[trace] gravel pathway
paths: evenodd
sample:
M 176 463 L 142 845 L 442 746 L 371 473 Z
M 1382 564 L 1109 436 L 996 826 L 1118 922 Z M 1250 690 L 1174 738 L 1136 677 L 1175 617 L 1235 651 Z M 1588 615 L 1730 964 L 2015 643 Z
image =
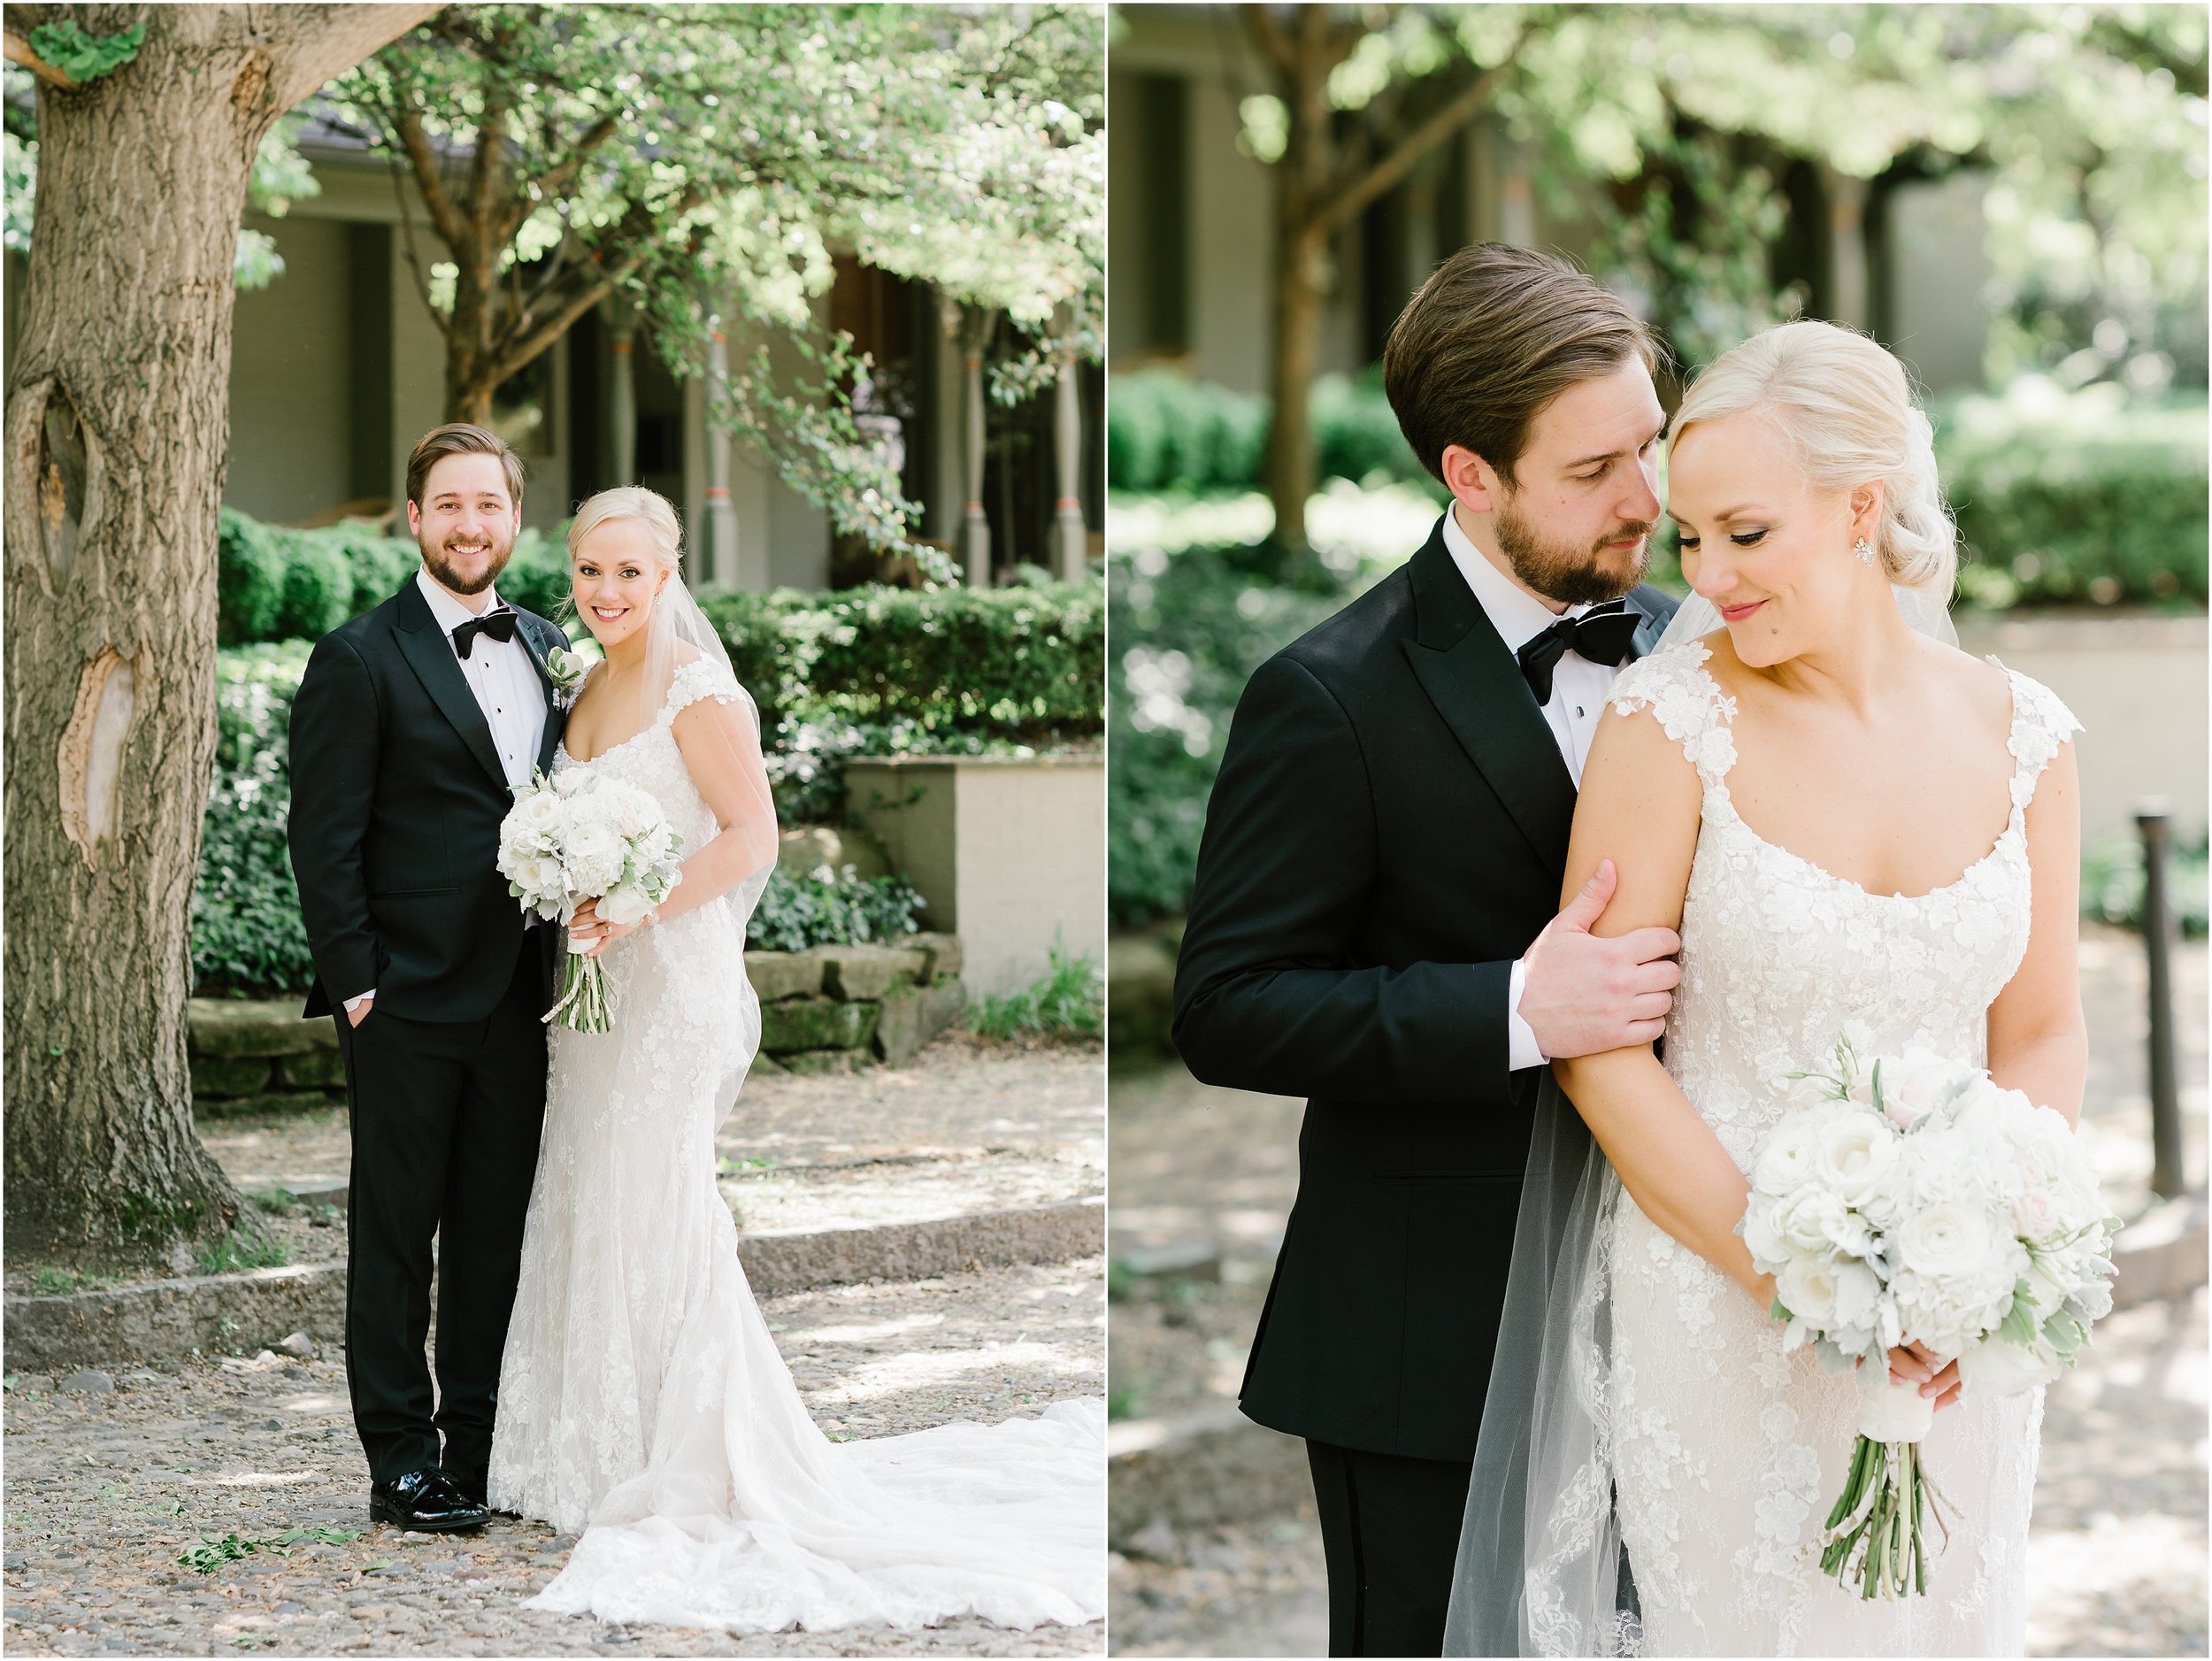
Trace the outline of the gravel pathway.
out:
M 214 1653 L 495 1655 L 1099 1655 L 1105 1649 L 1101 1625 L 1014 1633 L 966 1619 L 914 1634 L 866 1629 L 742 1637 L 653 1626 L 618 1627 L 519 1608 L 557 1569 L 571 1542 L 540 1525 L 498 1520 L 478 1538 L 419 1536 L 367 1524 L 365 1478 L 349 1418 L 342 1363 L 264 1353 L 258 1357 L 119 1369 L 95 1376 L 11 1375 L 6 1382 L 5 1607 L 0 1644 L 9 1654 Z M 927 1281 L 840 1288 L 772 1299 L 763 1307 L 818 1423 L 834 1438 L 897 1434 L 961 1418 L 991 1420 L 1101 1389 L 1103 1356 L 1102 1264 L 1087 1262 L 989 1271 Z M 265 1548 L 204 1571 L 177 1563 L 188 1548 L 234 1535 Z M 280 1553 L 266 1547 L 293 1531 L 323 1531 Z

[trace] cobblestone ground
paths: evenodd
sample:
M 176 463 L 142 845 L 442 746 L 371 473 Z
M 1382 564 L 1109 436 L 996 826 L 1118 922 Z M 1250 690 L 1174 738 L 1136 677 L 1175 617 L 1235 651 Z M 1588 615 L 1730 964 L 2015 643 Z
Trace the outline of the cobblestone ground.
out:
M 261 1357 L 113 1368 L 104 1391 L 59 1390 L 50 1375 L 10 1375 L 6 1396 L 5 1604 L 0 1645 L 8 1654 L 119 1654 L 721 1655 L 1094 1655 L 1104 1652 L 1102 1625 L 1014 1633 L 966 1619 L 914 1634 L 864 1629 L 743 1637 L 655 1626 L 615 1626 L 519 1608 L 559 1567 L 572 1542 L 541 1525 L 498 1519 L 478 1538 L 419 1536 L 368 1525 L 365 1477 L 350 1423 L 342 1363 L 263 1353 Z M 774 1298 L 763 1308 L 818 1423 L 835 1438 L 897 1434 L 961 1418 L 989 1421 L 1101 1389 L 1103 1357 L 1102 1263 L 1087 1262 L 985 1272 L 922 1282 L 842 1288 Z M 186 1549 L 234 1535 L 264 1548 L 204 1570 L 179 1564 Z M 297 1530 L 325 1533 L 280 1552 L 268 1547 Z
M 2122 1312 L 2101 1325 L 2085 1362 L 2048 1396 L 2032 1544 L 2031 1650 L 2039 1655 L 2197 1655 L 2206 1653 L 2206 1333 L 2204 1293 Z M 1233 1402 L 1295 1184 L 1300 1102 L 1209 1088 L 1173 1068 L 1111 1077 L 1110 1250 L 1118 1265 L 1111 1323 L 1110 1398 L 1117 1417 L 1166 1417 Z M 1115 1560 L 1110 1620 L 1118 1655 L 1317 1655 L 1326 1652 L 1325 1575 L 1310 1508 L 1187 1536 L 1148 1530 L 1141 1554 Z M 2150 1161 L 2141 941 L 2115 929 L 2085 928 L 2081 971 L 2093 1050 L 2084 1130 L 2109 1199 L 2124 1217 L 2147 1203 Z M 2184 947 L 2176 963 L 2187 1171 L 2199 1191 L 2205 1185 L 2207 952 L 2201 942 Z M 1166 1265 L 1158 1273 L 1130 1273 L 1150 1260 Z

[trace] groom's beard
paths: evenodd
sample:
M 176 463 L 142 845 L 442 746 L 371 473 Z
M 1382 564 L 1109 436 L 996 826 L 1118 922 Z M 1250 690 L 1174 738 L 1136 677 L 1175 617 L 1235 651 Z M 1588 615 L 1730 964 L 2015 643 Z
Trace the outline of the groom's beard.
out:
M 472 595 L 482 592 L 495 582 L 511 559 L 513 547 L 513 536 L 488 531 L 480 539 L 450 538 L 434 547 L 419 535 L 417 540 L 423 560 L 434 579 L 449 592 L 458 595 Z M 451 562 L 445 550 L 449 544 L 472 544 L 479 541 L 489 550 L 489 559 L 479 574 L 466 578 Z
M 1546 539 L 1517 511 L 1516 494 L 1508 491 L 1494 513 L 1493 525 L 1499 548 L 1517 578 L 1530 589 L 1567 605 L 1597 604 L 1624 596 L 1641 581 L 1648 565 L 1650 522 L 1628 522 L 1615 526 L 1597 543 L 1580 549 Z M 1626 554 L 1606 544 L 1631 535 L 1643 538 Z

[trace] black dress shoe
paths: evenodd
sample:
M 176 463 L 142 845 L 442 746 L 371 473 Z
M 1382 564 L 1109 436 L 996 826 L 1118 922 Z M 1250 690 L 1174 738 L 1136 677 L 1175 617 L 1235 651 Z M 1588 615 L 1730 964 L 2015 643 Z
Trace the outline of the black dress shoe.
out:
M 519 1519 L 520 1513 L 515 1511 L 493 1508 L 488 1505 L 488 1472 L 483 1468 L 471 1470 L 456 1467 L 444 1467 L 442 1473 L 464 1498 L 494 1516 L 510 1519 Z
M 390 1524 L 412 1532 L 442 1533 L 480 1529 L 489 1519 L 485 1505 L 465 1496 L 445 1473 L 431 1468 L 407 1473 L 389 1483 L 372 1483 L 371 1509 L 372 1521 Z

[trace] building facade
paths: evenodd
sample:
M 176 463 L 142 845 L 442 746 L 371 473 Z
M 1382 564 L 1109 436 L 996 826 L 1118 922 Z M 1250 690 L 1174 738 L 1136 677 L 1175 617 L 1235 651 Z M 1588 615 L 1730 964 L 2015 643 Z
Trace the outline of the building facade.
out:
M 444 343 L 407 255 L 409 235 L 426 266 L 443 255 L 420 202 L 403 197 L 380 157 L 303 141 L 321 190 L 278 219 L 249 213 L 246 225 L 271 237 L 286 269 L 270 286 L 237 296 L 230 396 L 231 447 L 225 502 L 265 520 L 309 526 L 350 515 L 403 526 L 403 463 L 417 437 L 443 419 Z M 864 428 L 898 453 L 905 495 L 926 511 L 917 534 L 947 551 L 970 582 L 1003 581 L 1019 564 L 1078 576 L 1102 549 L 1103 373 L 1077 361 L 1061 384 L 1011 408 L 987 399 L 979 355 L 965 350 L 981 319 L 929 288 L 839 256 L 833 285 L 815 304 L 820 323 L 847 331 L 875 366 Z M 624 304 L 605 302 L 498 391 L 494 422 L 526 462 L 525 524 L 549 529 L 592 492 L 619 482 L 643 483 L 669 497 L 683 513 L 695 578 L 704 586 L 827 588 L 887 574 L 886 566 L 856 539 L 838 535 L 827 513 L 780 480 L 770 458 L 710 423 L 705 382 L 674 373 Z M 729 362 L 749 357 L 758 342 L 742 334 L 719 346 Z M 769 336 L 779 371 L 800 368 L 791 348 Z
M 1109 75 L 1111 365 L 1118 372 L 1161 363 L 1245 393 L 1268 389 L 1275 220 L 1271 170 L 1240 148 L 1240 102 L 1268 84 L 1233 7 L 1153 4 L 1120 7 Z M 1808 313 L 1868 329 L 1906 358 L 1924 387 L 1936 393 L 1981 385 L 1990 265 L 1984 248 L 1980 174 L 1863 181 L 1800 163 L 1784 181 L 1793 224 L 1778 259 L 1809 290 Z M 1379 359 L 1388 328 L 1407 299 L 1446 254 L 1473 241 L 1502 241 L 1586 257 L 1595 233 L 1591 219 L 1536 189 L 1528 157 L 1497 119 L 1478 119 L 1448 140 L 1334 240 L 1321 368 L 1350 374 Z

